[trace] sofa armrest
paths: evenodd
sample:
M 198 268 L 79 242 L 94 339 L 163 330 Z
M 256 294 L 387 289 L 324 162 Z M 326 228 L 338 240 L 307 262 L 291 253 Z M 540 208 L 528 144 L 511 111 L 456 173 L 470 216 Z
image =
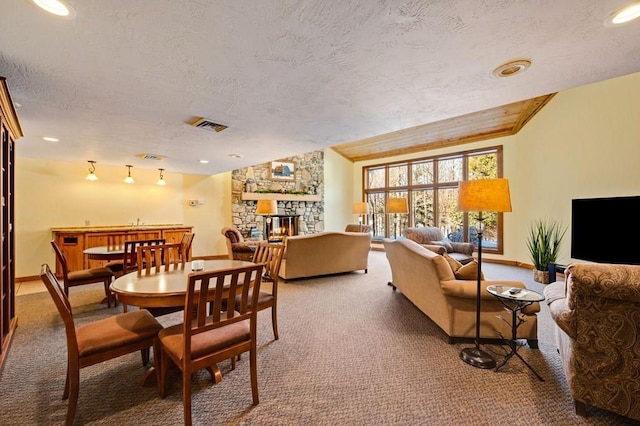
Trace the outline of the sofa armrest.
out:
M 446 281 L 441 281 L 440 284 L 444 295 L 448 297 L 455 297 L 471 299 L 475 299 L 477 296 L 477 281 L 471 280 L 448 280 Z M 497 298 L 486 290 L 488 286 L 495 285 L 507 286 L 508 287 L 527 288 L 522 282 L 516 281 L 498 281 L 490 280 L 488 281 L 481 281 L 481 287 L 480 298 L 483 300 L 498 300 Z M 532 314 L 540 311 L 540 304 L 536 302 L 528 306 L 522 311 L 526 314 Z
M 466 242 L 451 242 L 451 244 L 454 250 L 454 252 L 463 253 L 471 256 L 474 252 L 475 248 L 474 244 Z
M 443 255 L 447 252 L 445 247 L 440 245 L 430 244 L 419 244 L 423 247 L 429 250 L 438 254 Z

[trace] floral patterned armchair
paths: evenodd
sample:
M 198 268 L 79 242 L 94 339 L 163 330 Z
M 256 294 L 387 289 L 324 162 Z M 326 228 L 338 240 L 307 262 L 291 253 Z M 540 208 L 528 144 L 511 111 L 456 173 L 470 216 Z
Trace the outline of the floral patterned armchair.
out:
M 252 261 L 256 249 L 257 243 L 245 241 L 242 235 L 238 229 L 230 227 L 223 227 L 221 233 L 226 237 L 229 259 L 249 261 Z
M 551 315 L 557 326 L 556 335 L 558 349 L 571 394 L 574 399 L 577 415 L 586 416 L 587 406 L 593 406 L 620 414 L 640 421 L 640 379 L 638 367 L 640 363 L 640 265 L 586 264 L 571 264 L 566 270 L 566 282 L 555 282 L 546 287 L 544 292 Z

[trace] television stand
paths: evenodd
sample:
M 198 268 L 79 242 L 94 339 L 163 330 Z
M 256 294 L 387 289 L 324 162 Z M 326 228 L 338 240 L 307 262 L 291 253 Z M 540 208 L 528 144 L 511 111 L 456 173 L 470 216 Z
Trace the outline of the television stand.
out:
M 568 265 L 564 265 L 555 263 L 549 263 L 548 265 L 549 277 L 550 282 L 554 282 L 557 281 L 556 275 L 559 273 L 563 275 Z

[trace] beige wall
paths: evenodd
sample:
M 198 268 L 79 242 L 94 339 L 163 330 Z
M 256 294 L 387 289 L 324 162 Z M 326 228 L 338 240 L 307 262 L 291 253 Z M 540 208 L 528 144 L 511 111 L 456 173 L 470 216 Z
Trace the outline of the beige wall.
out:
M 212 218 L 221 210 L 219 201 L 229 197 L 230 190 L 221 181 L 225 177 L 184 175 L 165 172 L 166 187 L 155 185 L 159 172 L 155 169 L 131 169 L 136 184 L 126 184 L 121 181 L 126 174 L 126 168 L 97 164 L 98 181 L 92 182 L 84 180 L 89 165 L 75 162 L 50 161 L 20 157 L 16 161 L 15 189 L 16 193 L 16 277 L 37 276 L 41 263 L 53 265 L 55 258 L 50 245 L 52 227 L 123 225 L 134 223 L 139 219 L 145 224 L 184 224 L 193 226 L 196 237 L 193 244 L 193 255 L 216 254 L 225 254 L 226 247 L 213 239 L 212 227 L 221 223 L 221 219 Z M 206 204 L 198 207 L 188 207 L 187 199 L 204 199 Z
M 529 225 L 533 219 L 556 219 L 570 227 L 571 198 L 605 196 L 640 195 L 640 73 L 631 75 L 570 90 L 557 94 L 517 135 L 455 147 L 372 161 L 355 163 L 353 174 L 353 187 L 354 201 L 359 201 L 362 187 L 362 166 L 497 145 L 504 145 L 504 177 L 509 178 L 513 211 L 505 214 L 505 245 L 504 256 L 486 255 L 491 257 L 530 263 L 525 241 Z M 559 263 L 570 262 L 570 228 L 563 242 Z
M 352 200 L 354 197 L 352 193 L 353 163 L 340 155 L 332 149 L 326 149 L 324 153 L 324 178 L 325 182 L 324 207 L 324 213 L 325 231 L 344 231 L 346 224 L 351 223 L 357 223 L 357 219 L 352 213 Z M 358 193 L 362 192 L 358 189 Z
M 504 146 L 504 176 L 510 180 L 513 213 L 505 213 L 505 251 L 503 256 L 488 256 L 529 263 L 525 240 L 529 223 L 536 218 L 557 219 L 570 226 L 571 198 L 605 196 L 640 195 L 640 187 L 640 73 L 558 93 L 517 135 L 446 149 L 353 164 L 330 149 L 325 151 L 325 230 L 342 230 L 345 224 L 357 220 L 351 213 L 352 203 L 361 201 L 362 167 L 366 165 L 497 145 Z M 156 186 L 157 170 L 132 169 L 136 184 L 130 185 L 122 183 L 127 168 L 97 164 L 98 182 L 89 182 L 84 179 L 88 167 L 87 163 L 57 162 L 18 157 L 16 161 L 16 277 L 36 276 L 42 263 L 53 263 L 54 257 L 49 244 L 52 227 L 83 226 L 87 220 L 92 226 L 130 224 L 139 218 L 146 224 L 181 223 L 194 226 L 195 238 L 192 252 L 197 256 L 226 254 L 226 246 L 219 229 L 231 222 L 231 172 L 213 176 L 183 175 L 165 172 L 168 186 Z M 569 262 L 569 230 L 563 244 L 560 261 Z M 205 201 L 201 206 L 190 207 L 187 202 L 192 199 Z
M 558 93 L 552 100 L 517 136 L 517 173 L 519 177 L 518 190 L 522 195 L 517 207 L 522 212 L 517 227 L 509 231 L 519 242 L 526 238 L 527 225 L 535 218 L 554 218 L 568 225 L 569 229 L 563 243 L 560 261 L 567 264 L 570 260 L 570 243 L 571 199 L 576 198 L 640 195 L 640 73 L 630 75 Z M 615 224 L 594 224 L 595 233 L 606 241 L 606 231 L 617 232 Z M 523 244 L 517 244 L 516 259 L 527 260 L 528 254 Z

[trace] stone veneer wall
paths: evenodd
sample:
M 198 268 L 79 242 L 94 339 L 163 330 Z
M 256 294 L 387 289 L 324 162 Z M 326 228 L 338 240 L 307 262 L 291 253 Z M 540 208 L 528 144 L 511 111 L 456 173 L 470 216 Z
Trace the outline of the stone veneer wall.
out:
M 295 179 L 291 182 L 271 179 L 271 162 L 232 171 L 232 223 L 245 237 L 249 237 L 252 228 L 256 228 L 263 234 L 264 222 L 263 217 L 255 214 L 257 201 L 251 200 L 242 200 L 242 192 L 256 192 L 262 190 L 285 191 L 302 191 L 322 196 L 322 201 L 288 201 L 278 200 L 278 215 L 299 215 L 299 234 L 311 234 L 324 231 L 324 151 L 320 150 L 279 160 L 295 162 Z

